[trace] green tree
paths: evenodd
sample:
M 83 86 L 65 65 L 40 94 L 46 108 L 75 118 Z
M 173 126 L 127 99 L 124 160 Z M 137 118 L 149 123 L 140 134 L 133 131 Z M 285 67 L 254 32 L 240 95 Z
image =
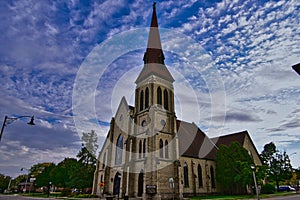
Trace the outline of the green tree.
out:
M 269 143 L 264 146 L 264 150 L 262 151 L 261 156 L 263 163 L 266 167 L 266 173 L 270 181 L 274 181 L 276 184 L 278 190 L 279 186 L 279 185 L 281 181 L 283 181 L 288 180 L 292 178 L 292 172 L 293 170 L 290 161 L 289 157 L 285 151 L 281 152 L 276 149 L 276 145 L 272 142 L 270 143 Z
M 273 157 L 277 150 L 276 149 L 276 145 L 272 142 L 269 143 L 264 146 L 264 150 L 262 152 L 260 156 L 262 160 L 265 165 L 269 166 L 272 164 L 270 164 L 273 158 Z
M 252 171 L 250 166 L 253 164 L 253 161 L 246 149 L 245 149 L 237 142 L 233 142 L 228 146 L 222 145 L 220 146 L 216 156 L 216 180 L 223 190 L 224 193 L 231 194 L 239 194 L 246 193 L 246 187 L 249 183 L 253 183 Z
M 83 190 L 83 189 L 92 187 L 93 182 L 93 178 L 95 170 L 95 167 L 92 165 L 91 164 L 87 165 L 80 162 L 79 161 L 77 167 L 70 175 L 70 179 L 69 186 L 73 188 L 77 188 Z
M 32 166 L 29 170 L 29 175 L 27 176 L 36 178 L 36 181 L 39 182 L 40 182 L 41 177 L 45 178 L 43 177 L 47 176 L 45 174 L 45 169 L 50 166 L 54 165 L 54 164 L 49 162 L 45 162 L 43 163 L 39 163 Z M 42 184 L 41 186 L 43 186 Z
M 4 174 L 0 174 L 0 192 L 2 190 L 3 191 L 8 188 L 9 183 L 11 179 L 11 177 L 3 175 Z
M 295 171 L 297 175 L 298 180 L 300 180 L 300 167 L 297 167 L 299 168 L 295 170 Z
M 44 187 L 42 186 L 48 187 L 50 182 L 52 182 L 54 178 L 53 173 L 52 173 L 56 166 L 54 163 L 41 163 L 43 164 L 38 164 L 33 166 L 30 171 L 35 174 L 37 174 L 33 176 L 36 177 L 36 182 L 35 182 L 37 187 Z M 38 171 L 35 171 L 36 170 Z
M 82 189 L 92 187 L 93 180 L 93 176 L 95 169 L 93 165 L 89 164 L 87 165 L 73 158 L 65 158 L 63 161 L 58 164 L 52 172 L 54 177 L 52 182 L 57 186 L 67 188 L 73 188 Z
M 27 174 L 24 174 L 20 175 L 14 179 L 13 180 L 11 183 L 11 188 L 17 190 L 19 189 L 19 185 L 21 182 L 25 182 L 27 180 L 25 179 L 29 177 L 28 176 Z
M 73 181 L 71 181 L 71 176 L 78 167 L 78 162 L 76 159 L 72 158 L 65 158 L 62 162 L 58 163 L 58 164 L 52 172 L 53 178 L 52 182 L 53 182 L 54 185 L 65 188 L 67 187 L 71 188 L 73 186 L 69 184 Z
M 282 152 L 276 152 L 274 156 L 270 163 L 269 174 L 268 174 L 270 179 L 275 181 L 276 182 L 277 190 L 279 187 L 279 183 L 282 181 L 284 181 L 292 178 L 292 168 L 289 157 L 288 156 L 286 153 L 287 152 L 280 153 Z
M 83 131 L 82 141 L 83 141 L 81 149 L 77 155 L 78 160 L 79 164 L 77 169 L 75 169 L 71 175 L 71 185 L 80 189 L 88 188 L 92 187 L 95 169 L 96 169 L 96 164 L 97 160 L 95 156 L 98 147 L 97 140 L 98 140 L 97 135 L 94 130 L 90 130 L 92 131 L 89 133 L 84 133 Z
M 98 148 L 97 139 L 98 141 L 97 135 L 94 130 L 90 130 L 92 131 L 89 133 L 84 133 L 84 131 L 81 139 L 83 140 L 82 147 L 81 149 L 77 155 L 77 158 L 79 158 L 79 161 L 87 165 L 90 164 L 95 165 L 97 160 L 96 157 L 96 152 Z

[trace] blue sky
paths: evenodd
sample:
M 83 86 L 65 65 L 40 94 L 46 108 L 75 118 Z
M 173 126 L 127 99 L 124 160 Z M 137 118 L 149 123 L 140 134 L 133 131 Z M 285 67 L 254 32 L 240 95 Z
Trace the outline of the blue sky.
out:
M 96 130 L 101 145 L 106 135 L 110 119 L 115 113 L 122 96 L 125 96 L 130 105 L 133 105 L 135 81 L 143 65 L 143 54 L 147 45 L 145 29 L 149 27 L 152 10 L 152 1 L 127 1 L 123 0 L 109 1 L 68 1 L 9 0 L 0 2 L 0 89 L 1 93 L 0 116 L 35 115 L 36 127 L 26 126 L 26 119 L 17 121 L 5 127 L 0 146 L 0 173 L 15 176 L 21 173 L 20 168 L 29 168 L 34 164 L 42 162 L 59 162 L 66 157 L 74 157 L 81 147 L 80 134 L 84 131 Z M 292 65 L 300 62 L 300 2 L 296 0 L 266 1 L 243 0 L 225 1 L 184 1 L 157 1 L 157 13 L 167 65 L 175 80 L 176 113 L 178 118 L 190 122 L 194 122 L 211 137 L 248 130 L 259 152 L 261 152 L 265 144 L 273 141 L 280 150 L 290 153 L 293 167 L 300 167 L 300 106 L 300 77 L 291 69 Z M 103 62 L 92 67 L 94 74 L 85 74 L 95 55 Z M 78 109 L 84 116 L 78 125 L 74 116 L 78 116 Z M 128 47 L 124 50 L 117 55 L 115 50 Z M 90 82 L 79 77 L 87 78 L 95 82 Z

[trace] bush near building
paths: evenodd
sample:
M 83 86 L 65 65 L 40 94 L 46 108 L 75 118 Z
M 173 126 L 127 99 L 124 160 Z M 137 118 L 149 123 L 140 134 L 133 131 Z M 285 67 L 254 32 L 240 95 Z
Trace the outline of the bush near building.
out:
M 266 185 L 262 185 L 261 189 L 261 193 L 264 194 L 274 194 L 276 190 L 274 185 L 270 184 L 264 184 Z

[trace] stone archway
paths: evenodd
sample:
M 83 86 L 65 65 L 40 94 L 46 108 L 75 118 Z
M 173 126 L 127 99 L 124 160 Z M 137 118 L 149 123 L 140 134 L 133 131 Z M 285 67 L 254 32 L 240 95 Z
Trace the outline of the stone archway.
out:
M 119 195 L 120 193 L 120 188 L 121 178 L 121 174 L 118 172 L 117 172 L 114 178 L 113 193 L 113 195 Z
M 144 183 L 144 174 L 142 170 L 139 174 L 138 179 L 138 197 L 141 197 L 143 193 Z

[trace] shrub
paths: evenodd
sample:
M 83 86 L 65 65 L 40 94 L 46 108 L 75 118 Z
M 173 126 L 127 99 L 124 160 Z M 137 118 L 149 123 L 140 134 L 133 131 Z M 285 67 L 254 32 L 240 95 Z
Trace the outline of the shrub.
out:
M 79 198 L 92 198 L 97 196 L 90 194 L 89 194 L 79 194 L 74 197 Z
M 72 189 L 66 188 L 62 190 L 61 195 L 61 196 L 66 197 L 66 196 L 70 196 L 72 191 L 70 190 Z
M 262 185 L 261 189 L 261 193 L 264 194 L 274 194 L 276 190 L 274 185 L 270 184 L 264 184 L 266 185 Z

